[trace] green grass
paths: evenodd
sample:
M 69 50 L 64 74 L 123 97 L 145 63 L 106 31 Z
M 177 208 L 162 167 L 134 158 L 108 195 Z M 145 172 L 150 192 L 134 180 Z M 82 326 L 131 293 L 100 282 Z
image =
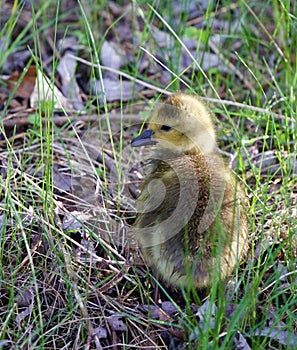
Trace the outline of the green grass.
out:
M 6 74 L 5 63 L 11 54 L 28 48 L 31 60 L 41 72 L 50 78 L 52 91 L 56 80 L 56 71 L 62 52 L 56 43 L 73 35 L 82 47 L 72 54 L 88 62 L 89 66 L 78 60 L 77 73 L 80 83 L 89 94 L 85 96 L 84 111 L 92 122 L 75 123 L 76 112 L 61 111 L 70 121 L 58 126 L 54 123 L 54 100 L 39 103 L 37 111 L 24 111 L 25 115 L 37 114 L 36 121 L 23 128 L 6 128 L 5 123 L 11 115 L 8 105 L 1 107 L 0 236 L 0 349 L 28 349 L 137 348 L 167 348 L 172 335 L 171 350 L 179 346 L 185 349 L 233 349 L 240 338 L 246 340 L 251 349 L 293 349 L 297 331 L 296 309 L 297 275 L 297 200 L 296 163 L 297 9 L 294 1 L 265 1 L 259 7 L 259 2 L 231 1 L 210 2 L 196 22 L 192 22 L 191 2 L 184 1 L 180 12 L 176 16 L 172 2 L 146 4 L 142 1 L 130 3 L 118 16 L 107 6 L 108 2 L 95 1 L 68 7 L 61 2 L 47 0 L 27 7 L 16 1 L 13 11 L 1 19 L 0 38 L 5 42 L 0 61 L 0 72 Z M 234 171 L 242 181 L 249 199 L 250 251 L 245 262 L 236 269 L 228 284 L 214 284 L 206 303 L 198 292 L 192 290 L 172 291 L 155 279 L 144 265 L 125 233 L 134 216 L 133 202 L 126 185 L 130 167 L 137 163 L 137 154 L 130 154 L 129 142 L 138 129 L 135 122 L 138 113 L 140 123 L 144 114 L 136 108 L 142 103 L 147 110 L 148 101 L 160 99 L 160 90 L 172 92 L 182 90 L 205 97 L 214 113 L 220 148 L 235 156 Z M 109 102 L 96 91 L 92 93 L 91 79 L 101 79 L 106 70 L 100 66 L 100 49 L 105 37 L 132 54 L 129 62 L 124 50 L 122 71 L 134 84 L 137 79 L 151 86 L 139 94 L 135 93 L 130 101 Z M 160 301 L 171 301 L 178 311 L 169 316 L 160 309 Z M 187 48 L 188 40 L 193 38 L 204 46 L 191 55 Z M 210 53 L 221 59 L 219 65 L 204 69 Z M 122 40 L 120 25 L 130 28 L 132 39 Z M 153 27 L 166 32 L 168 42 L 163 45 L 158 40 L 158 32 Z M 70 191 L 65 184 L 71 176 L 75 190 Z M 147 66 L 139 73 L 143 60 L 147 60 Z M 16 92 L 15 88 L 8 97 L 11 102 Z M 163 64 L 159 70 L 154 68 L 159 60 Z M 142 305 L 149 305 L 148 311 L 141 311 Z M 186 57 L 188 65 L 179 70 Z M 194 27 L 203 21 L 203 27 Z M 127 116 L 132 114 L 134 119 L 128 120 Z

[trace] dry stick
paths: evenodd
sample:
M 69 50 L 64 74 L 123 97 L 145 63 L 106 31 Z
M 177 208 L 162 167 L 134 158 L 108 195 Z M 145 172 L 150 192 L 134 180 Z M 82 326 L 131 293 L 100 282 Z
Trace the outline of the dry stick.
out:
M 264 288 L 257 293 L 258 296 L 270 288 L 280 280 L 282 280 L 287 277 L 294 274 L 297 274 L 297 270 L 293 270 L 295 271 L 291 271 L 287 273 L 286 273 L 280 277 L 280 278 L 275 281 L 274 281 Z
M 271 114 L 275 119 L 284 120 L 286 119 L 291 122 L 295 124 L 296 123 L 295 119 L 291 118 L 271 112 L 271 110 L 253 106 L 249 106 L 243 103 L 236 102 L 232 101 L 219 99 L 215 98 L 204 97 L 200 96 L 200 100 L 201 99 L 208 102 L 221 104 L 222 105 L 228 105 L 246 109 L 265 114 Z M 189 88 L 191 88 L 186 82 L 175 73 L 172 71 L 165 65 L 143 47 L 140 48 L 151 57 L 159 64 L 178 79 L 186 86 Z M 170 95 L 173 93 L 169 93 Z M 168 94 L 167 90 L 166 93 Z
M 163 89 L 156 87 L 156 86 L 149 83 L 143 81 L 139 79 L 132 77 L 128 74 L 112 68 L 105 66 L 100 65 L 100 68 L 107 71 L 111 72 L 116 73 L 130 80 L 132 80 L 137 83 L 143 86 L 151 89 L 158 92 L 165 94 L 170 95 L 171 93 Z M 70 54 L 69 56 L 74 59 L 88 66 L 93 67 L 99 68 L 97 64 L 91 63 L 83 59 L 76 56 Z
M 73 121 L 94 122 L 98 120 L 98 116 L 96 115 L 92 116 L 86 116 L 72 117 L 74 118 L 68 117 L 55 117 L 52 121 L 58 126 L 62 126 L 72 121 Z M 26 117 L 17 117 L 17 116 L 14 118 L 4 119 L 3 118 L 2 123 L 5 128 L 20 127 L 29 125 L 33 125 L 32 122 L 28 116 Z M 41 121 L 44 125 L 47 121 L 47 118 L 42 118 Z
M 215 98 L 203 97 L 199 97 L 203 100 L 209 102 L 218 104 L 238 107 L 261 113 L 268 115 L 272 115 L 276 120 L 287 120 L 296 125 L 296 120 L 292 118 L 272 112 L 271 110 L 253 106 L 250 106 L 243 103 L 226 100 L 219 99 Z M 118 74 L 143 86 L 151 89 L 165 95 L 171 95 L 174 93 L 155 86 L 146 82 L 142 81 L 127 74 L 118 70 L 110 68 L 111 67 L 101 66 L 102 69 L 111 72 Z M 4 119 L 2 122 L 4 127 L 25 126 L 31 123 L 28 117 L 17 117 L 17 120 L 12 118 L 8 119 Z M 99 119 L 98 115 L 85 116 L 83 115 L 78 115 L 77 117 L 73 117 L 73 121 L 94 122 Z M 55 125 L 60 126 L 72 121 L 70 117 L 55 117 L 54 120 Z M 81 58 L 79 58 L 71 54 L 70 56 L 83 64 L 96 67 L 97 65 L 89 62 Z M 110 114 L 104 118 L 109 118 L 110 120 L 115 119 L 121 118 L 120 114 L 112 115 L 114 114 Z M 138 115 L 129 114 L 124 116 L 133 120 L 140 120 Z M 166 67 L 165 68 L 177 77 L 184 85 L 189 87 L 189 85 L 178 76 Z M 143 50 L 156 60 L 148 51 L 142 48 Z M 31 110 L 32 112 L 35 110 Z
M 243 103 L 226 100 L 220 100 L 216 98 L 204 97 L 200 96 L 200 99 L 207 102 L 247 109 L 256 112 L 262 113 L 267 115 L 271 115 L 277 120 L 287 120 L 295 124 L 296 120 L 287 116 L 275 113 L 268 109 L 265 109 L 260 107 L 250 106 Z M 80 115 L 71 118 L 69 117 L 55 117 L 53 121 L 56 126 L 62 126 L 70 122 L 78 121 L 87 122 L 95 122 L 99 119 L 98 115 Z M 4 128 L 20 127 L 25 126 L 32 124 L 29 117 L 18 117 L 16 114 L 15 118 L 3 119 L 2 122 Z M 139 114 L 125 114 L 125 119 L 129 119 L 133 121 L 140 121 Z M 123 116 L 120 114 L 110 114 L 107 116 L 100 117 L 103 118 L 107 118 L 110 120 L 119 120 Z M 168 95 L 172 95 L 174 93 L 164 90 L 162 90 L 164 94 Z M 46 123 L 46 119 L 42 119 L 42 123 Z M 156 87 L 156 91 L 160 92 L 160 89 Z M 130 77 L 131 80 L 135 80 L 136 78 Z M 122 72 L 116 71 L 120 74 Z M 21 138 L 16 135 L 15 137 Z M 103 69 L 106 67 L 102 67 Z
M 213 103 L 217 103 L 223 105 L 228 105 L 243 108 L 257 112 L 264 113 L 262 114 L 272 115 L 275 119 L 284 120 L 286 119 L 291 122 L 296 123 L 295 119 L 274 113 L 269 109 L 259 108 L 261 107 L 250 106 L 243 103 L 226 100 L 216 99 L 218 98 L 199 97 L 203 100 Z M 168 95 L 172 95 L 173 93 L 155 86 L 146 82 L 142 81 L 131 76 L 116 69 L 100 65 L 103 70 L 104 70 L 118 74 L 141 85 L 152 89 L 163 94 Z M 89 62 L 81 58 L 72 55 L 70 56 L 80 62 L 89 66 L 97 67 L 97 65 Z M 185 82 L 179 77 L 175 74 L 176 78 L 177 76 L 181 82 L 187 86 L 187 83 Z M 148 52 L 144 49 L 143 51 Z
M 58 126 L 62 126 L 70 122 L 75 122 L 79 121 L 86 122 L 96 122 L 96 121 L 108 118 L 110 120 L 119 120 L 122 116 L 119 114 L 109 114 L 108 116 L 98 117 L 98 115 L 80 115 L 73 117 L 62 117 L 58 116 L 53 119 L 54 124 Z M 16 114 L 15 118 L 3 119 L 2 123 L 5 128 L 19 127 L 26 126 L 32 124 L 32 122 L 28 116 L 24 117 L 18 117 Z M 138 115 L 126 114 L 124 118 L 130 119 L 135 121 L 139 121 L 140 119 Z M 47 122 L 47 118 L 42 118 L 41 121 L 43 124 Z

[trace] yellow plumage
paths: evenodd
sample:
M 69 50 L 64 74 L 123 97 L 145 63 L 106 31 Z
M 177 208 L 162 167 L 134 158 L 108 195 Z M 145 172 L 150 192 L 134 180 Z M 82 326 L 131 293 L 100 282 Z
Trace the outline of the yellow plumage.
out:
M 148 173 L 141 186 L 141 191 L 136 203 L 138 213 L 133 230 L 147 264 L 152 267 L 157 275 L 173 286 L 187 286 L 192 283 L 197 289 L 211 285 L 214 278 L 224 279 L 231 274 L 236 264 L 247 250 L 247 221 L 244 208 L 245 194 L 217 151 L 215 130 L 208 110 L 202 102 L 194 96 L 179 93 L 169 97 L 166 101 L 155 108 L 150 119 L 147 130 L 132 141 L 132 146 L 147 146 L 149 150 L 149 164 Z

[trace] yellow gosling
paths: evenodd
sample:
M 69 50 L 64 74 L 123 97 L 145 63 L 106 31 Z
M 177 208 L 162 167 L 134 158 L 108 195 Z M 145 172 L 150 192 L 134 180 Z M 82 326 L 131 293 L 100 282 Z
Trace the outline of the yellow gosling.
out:
M 148 173 L 141 186 L 141 191 L 136 203 L 138 213 L 133 230 L 146 262 L 161 279 L 173 286 L 192 286 L 199 288 L 211 286 L 214 280 L 224 280 L 230 275 L 247 250 L 247 240 L 248 230 L 245 209 L 246 198 L 243 191 L 217 151 L 216 135 L 209 111 L 203 103 L 195 96 L 178 93 L 171 96 L 163 103 L 157 106 L 152 113 L 147 129 L 132 141 L 132 147 L 147 146 L 149 150 L 149 159 Z

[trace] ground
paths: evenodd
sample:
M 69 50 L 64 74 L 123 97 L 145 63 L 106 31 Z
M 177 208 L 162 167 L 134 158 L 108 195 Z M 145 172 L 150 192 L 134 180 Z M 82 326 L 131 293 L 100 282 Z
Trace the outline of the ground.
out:
M 0 129 L 0 260 L 1 268 L 0 291 L 0 349 L 218 349 L 295 349 L 297 342 L 297 245 L 296 83 L 297 9 L 294 1 L 266 1 L 260 2 L 232 1 L 159 2 L 111 1 L 31 1 L 2 2 L 0 23 L 1 70 L 0 101 L 1 120 Z M 135 218 L 135 200 L 143 175 L 141 150 L 131 150 L 130 143 L 147 119 L 153 103 L 176 91 L 199 94 L 210 107 L 216 126 L 220 149 L 244 188 L 249 200 L 249 255 L 226 282 L 213 285 L 210 290 L 175 290 L 157 280 L 143 261 L 136 242 L 129 232 Z

